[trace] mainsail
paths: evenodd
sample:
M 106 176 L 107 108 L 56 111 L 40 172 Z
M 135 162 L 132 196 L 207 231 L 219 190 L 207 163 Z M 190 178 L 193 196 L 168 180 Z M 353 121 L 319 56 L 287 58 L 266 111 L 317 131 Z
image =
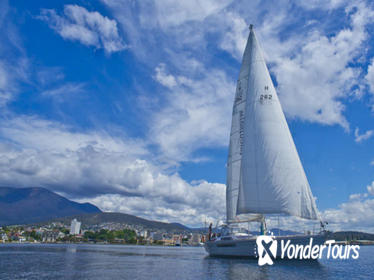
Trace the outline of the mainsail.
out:
M 239 185 L 243 148 L 244 126 L 245 121 L 246 99 L 248 91 L 248 78 L 251 61 L 250 50 L 251 46 L 248 39 L 244 54 L 237 84 L 235 98 L 233 107 L 229 149 L 227 165 L 226 199 L 227 221 L 229 223 L 233 223 L 243 221 L 258 220 L 262 218 L 262 215 L 253 214 L 241 215 L 237 215 L 237 207 L 239 191 Z
M 227 189 L 226 193 L 227 211 L 227 219 L 228 223 L 242 220 L 243 214 L 246 220 L 253 220 L 261 218 L 263 214 L 286 214 L 309 219 L 319 219 L 319 214 L 289 129 L 277 95 L 252 26 L 251 26 L 238 80 L 233 110 L 232 123 L 227 171 Z

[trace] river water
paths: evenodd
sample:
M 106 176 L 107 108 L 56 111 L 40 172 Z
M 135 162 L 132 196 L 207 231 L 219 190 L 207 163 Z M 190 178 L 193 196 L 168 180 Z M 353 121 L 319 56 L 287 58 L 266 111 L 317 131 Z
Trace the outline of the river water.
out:
M 289 280 L 298 279 L 374 279 L 374 246 L 361 246 L 360 251 L 360 257 L 356 260 L 340 260 L 324 259 L 313 262 L 291 261 L 283 261 L 275 260 L 274 265 L 259 267 L 256 260 L 211 258 L 206 255 L 204 248 L 200 247 L 172 247 L 150 246 L 105 245 L 75 244 L 5 244 L 0 246 L 0 279 L 99 279 L 103 280 L 128 279 L 134 280 L 139 279 L 285 279 Z

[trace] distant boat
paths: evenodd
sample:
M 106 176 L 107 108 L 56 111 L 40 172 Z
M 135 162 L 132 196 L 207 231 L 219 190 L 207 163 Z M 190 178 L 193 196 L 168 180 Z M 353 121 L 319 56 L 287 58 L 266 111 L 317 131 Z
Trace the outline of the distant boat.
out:
M 260 222 L 261 226 L 260 235 L 267 235 L 265 215 L 279 214 L 299 217 L 312 220 L 321 220 L 307 179 L 296 149 L 277 95 L 255 34 L 252 24 L 244 53 L 237 86 L 233 108 L 228 161 L 227 162 L 227 183 L 226 196 L 227 224 L 226 231 L 219 237 L 205 243 L 205 250 L 212 256 L 226 256 L 257 257 L 255 252 L 257 236 L 235 232 L 234 227 L 243 222 Z M 274 239 L 279 240 L 283 239 L 295 244 L 307 244 L 313 237 L 313 244 L 323 244 L 326 236 L 322 230 L 319 234 L 284 236 L 275 236 Z M 322 220 L 320 225 L 324 227 Z M 277 255 L 281 254 L 279 249 Z

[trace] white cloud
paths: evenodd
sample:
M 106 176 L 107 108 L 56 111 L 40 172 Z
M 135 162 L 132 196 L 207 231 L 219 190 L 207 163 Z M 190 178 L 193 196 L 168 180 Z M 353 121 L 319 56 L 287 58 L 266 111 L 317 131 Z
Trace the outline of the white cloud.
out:
M 166 87 L 171 88 L 175 86 L 176 86 L 177 83 L 175 77 L 171 75 L 166 73 L 166 67 L 164 63 L 161 63 L 156 67 L 155 72 L 154 79 L 158 81 L 158 82 Z
M 330 10 L 335 9 L 346 4 L 349 1 L 345 0 L 327 0 L 329 1 L 323 0 L 311 0 L 307 1 L 296 1 L 296 4 L 301 6 L 307 9 L 323 9 Z
M 75 83 L 69 82 L 59 86 L 46 90 L 42 92 L 41 93 L 42 96 L 57 97 L 62 95 L 71 94 L 78 94 L 84 92 L 85 90 L 84 88 L 85 84 L 81 83 Z
M 0 136 L 5 140 L 0 143 L 0 184 L 17 187 L 28 186 L 42 186 L 61 193 L 80 202 L 92 202 L 105 211 L 117 211 L 163 221 L 174 222 L 178 221 L 193 226 L 201 226 L 203 219 L 214 220 L 225 216 L 225 185 L 202 181 L 188 183 L 176 173 L 169 173 L 162 169 L 153 159 L 144 142 L 124 137 L 112 137 L 104 133 L 96 132 L 71 132 L 67 127 L 51 122 L 29 117 L 20 117 L 0 123 Z M 331 230 L 374 230 L 374 221 L 368 217 L 374 216 L 374 200 L 367 194 L 374 195 L 374 181 L 368 188 L 368 193 L 351 195 L 349 201 L 341 204 L 337 209 L 328 209 L 322 213 L 323 219 L 329 222 Z M 303 222 L 296 218 L 281 218 L 281 228 L 296 228 L 300 231 L 317 229 L 318 225 L 311 222 Z M 272 219 L 269 223 L 269 227 L 277 227 L 277 220 Z
M 2 113 L 6 110 L 6 104 L 15 98 L 19 91 L 19 82 L 27 82 L 28 70 L 28 60 L 18 35 L 18 31 L 13 23 L 9 6 L 7 1 L 1 1 L 0 4 L 0 78 L 0 109 Z
M 373 136 L 374 132 L 373 130 L 369 130 L 364 133 L 360 135 L 359 133 L 359 129 L 358 126 L 355 130 L 354 134 L 355 138 L 355 142 L 359 143 L 363 141 L 367 140 Z
M 180 222 L 187 225 L 196 226 L 200 227 L 205 219 L 212 221 L 225 216 L 225 207 L 219 207 L 225 204 L 224 197 L 226 187 L 222 184 L 214 184 L 205 182 L 192 186 L 184 181 L 177 175 L 167 177 L 158 175 L 157 177 L 150 177 L 155 181 L 144 182 L 145 184 L 152 183 L 152 185 L 144 186 L 149 188 L 148 190 L 149 194 L 138 196 L 105 195 L 99 196 L 93 199 L 81 199 L 80 202 L 90 202 L 96 205 L 101 209 L 105 211 L 111 211 L 129 213 L 150 219 L 168 222 Z
M 367 186 L 368 193 L 374 196 L 374 181 L 370 184 L 372 185 Z
M 260 24 L 256 26 L 257 34 L 264 49 L 266 58 L 270 66 L 270 70 L 274 73 L 278 84 L 277 88 L 284 111 L 288 117 L 329 125 L 338 124 L 348 130 L 349 124 L 344 115 L 345 104 L 352 95 L 359 97 L 362 93 L 362 82 L 360 76 L 362 69 L 356 65 L 366 51 L 368 35 L 366 31 L 366 26 L 371 23 L 374 16 L 374 12 L 362 2 L 346 7 L 346 16 L 349 27 L 336 30 L 328 35 L 321 24 L 315 27 L 306 25 L 302 28 L 302 32 L 293 33 L 289 28 L 289 24 L 296 20 L 295 24 L 301 25 L 300 20 L 287 9 L 287 5 L 280 5 L 269 9 Z M 256 16 L 252 16 L 252 19 L 245 21 L 245 15 L 231 12 L 227 12 L 223 21 L 231 22 L 232 28 L 220 28 L 223 30 L 222 41 L 220 47 L 229 52 L 240 61 L 243 52 L 247 33 L 246 22 L 256 22 Z M 318 0 L 315 5 L 323 9 L 332 9 L 342 6 L 342 1 L 331 1 L 322 7 Z M 287 31 L 287 35 L 284 39 L 278 35 Z
M 233 0 L 196 0 L 182 1 L 164 0 L 159 1 L 155 1 L 155 7 L 157 18 L 161 27 L 170 27 L 175 26 L 191 21 L 201 21 L 210 15 L 217 13 L 228 5 Z
M 64 5 L 64 15 L 61 16 L 57 14 L 55 10 L 47 9 L 42 10 L 40 18 L 48 22 L 49 26 L 62 36 L 65 39 L 78 41 L 87 46 L 94 46 L 98 48 L 104 48 L 107 53 L 118 52 L 128 47 L 125 44 L 119 34 L 116 21 L 104 16 L 97 12 L 91 12 L 84 8 L 77 5 Z
M 374 59 L 372 59 L 371 62 L 368 67 L 367 74 L 365 77 L 366 81 L 369 86 L 371 93 L 374 94 Z
M 359 76 L 361 69 L 349 66 L 349 64 L 356 61 L 358 56 L 360 56 L 365 46 L 364 42 L 368 38 L 365 29 L 366 24 L 370 22 L 373 17 L 373 12 L 365 6 L 358 6 L 356 11 L 350 15 L 351 27 L 348 29 L 342 29 L 333 36 L 329 37 L 320 33 L 320 31 L 312 31 L 304 37 L 305 41 L 301 44 L 300 50 L 295 52 L 291 57 L 287 56 L 273 57 L 272 59 L 276 65 L 272 68 L 276 75 L 278 83 L 278 89 L 283 107 L 288 116 L 329 125 L 338 124 L 348 130 L 349 125 L 343 113 L 345 109 L 343 101 L 353 94 L 352 88 L 358 84 Z
M 334 36 L 328 36 L 312 27 L 303 34 L 292 34 L 286 39 L 281 40 L 279 34 L 288 19 L 288 10 L 284 8 L 278 9 L 276 15 L 269 14 L 261 25 L 256 29 L 278 83 L 278 90 L 284 110 L 288 117 L 329 125 L 338 124 L 348 130 L 349 124 L 344 115 L 345 107 L 344 103 L 353 93 L 352 88 L 358 84 L 360 69 L 350 65 L 361 55 L 368 35 L 364 28 L 374 16 L 374 12 L 362 4 L 348 8 L 346 16 L 350 26 L 337 31 Z M 189 67 L 188 62 L 197 59 L 185 57 L 177 42 L 175 50 L 168 52 L 170 68 L 174 69 L 173 73 L 167 72 L 166 65 L 162 63 L 155 67 L 155 79 L 170 90 L 169 94 L 164 94 L 167 101 L 161 111 L 151 114 L 150 126 L 152 130 L 151 136 L 165 153 L 186 160 L 190 154 L 200 148 L 227 145 L 234 85 L 234 80 L 222 69 L 210 68 L 200 60 L 197 67 Z M 219 47 L 229 52 L 237 59 L 241 59 L 248 33 L 248 24 L 241 13 L 228 9 L 201 20 L 199 33 L 217 32 L 220 39 Z M 186 40 L 177 34 L 189 30 L 191 23 L 183 24 L 176 30 L 166 31 L 162 34 L 171 41 Z M 198 36 L 200 40 L 205 41 L 204 36 Z M 194 49 L 197 57 L 200 50 Z M 182 79 L 190 82 L 184 84 Z M 172 42 L 167 45 L 175 46 Z
M 368 198 L 363 199 L 354 199 L 344 203 L 340 204 L 337 209 L 329 209 L 323 212 L 324 220 L 329 221 L 329 230 L 351 230 L 374 231 L 374 221 L 372 218 L 374 215 L 374 199 Z
M 105 211 L 117 211 L 163 221 L 174 222 L 178 221 L 193 226 L 201 226 L 203 219 L 213 220 L 225 218 L 225 184 L 210 183 L 203 180 L 189 183 L 184 180 L 176 173 L 169 173 L 152 160 L 153 156 L 147 149 L 147 144 L 137 139 L 129 139 L 123 136 L 113 137 L 101 132 L 71 132 L 68 127 L 52 122 L 30 117 L 20 117 L 0 123 L 0 136 L 5 140 L 0 143 L 0 184 L 17 187 L 32 186 L 42 186 L 61 193 L 80 202 L 92 202 Z M 374 195 L 374 182 L 367 187 L 368 193 L 351 195 L 349 201 L 341 204 L 337 209 L 329 209 L 321 213 L 324 219 L 329 222 L 331 230 L 374 230 L 374 221 L 368 217 L 374 216 L 374 199 L 368 195 Z M 296 228 L 301 231 L 319 228 L 317 224 L 290 217 L 280 220 L 281 228 Z M 277 219 L 271 219 L 268 227 L 277 227 Z
M 322 212 L 323 219 L 329 223 L 329 230 L 351 230 L 374 231 L 374 220 L 371 218 L 374 217 L 374 181 L 372 184 L 367 187 L 367 193 L 359 193 L 350 195 L 348 202 L 341 203 L 336 209 L 328 209 Z
M 8 74 L 5 68 L 3 63 L 0 60 L 0 108 L 4 107 L 5 104 L 10 100 L 12 95 L 11 90 L 10 88 L 9 90 L 9 79 Z
M 13 60 L 8 61 L 0 59 L 0 110 L 6 110 L 6 104 L 15 99 L 19 92 L 19 88 L 20 88 L 19 84 L 23 82 L 28 82 L 29 76 L 28 78 L 29 64 L 28 59 L 24 57 L 20 57 Z
M 361 198 L 361 194 L 353 194 L 349 196 L 349 200 L 353 200 Z
M 248 25 L 242 17 L 237 14 L 233 12 L 227 12 L 223 19 L 223 20 L 227 22 L 226 26 L 227 30 L 223 34 L 222 39 L 220 44 L 220 48 L 227 51 L 233 55 L 237 59 L 241 61 L 243 54 L 248 35 L 248 29 L 249 31 Z
M 30 117 L 21 117 L 1 122 L 0 133 L 3 139 L 1 146 L 2 169 L 0 177 L 3 184 L 10 184 L 16 186 L 27 186 L 31 184 L 39 186 L 50 186 L 55 190 L 72 194 L 82 192 L 81 187 L 92 185 L 100 187 L 107 186 L 109 190 L 119 188 L 115 183 L 111 184 L 111 176 L 116 174 L 116 180 L 122 177 L 120 161 L 131 162 L 135 157 L 147 154 L 143 142 L 137 139 L 113 138 L 103 133 L 94 132 L 82 133 L 69 132 L 68 128 L 59 124 Z M 105 190 L 95 189 L 100 193 Z
M 65 75 L 60 67 L 40 67 L 36 73 L 37 84 L 43 87 L 46 87 L 54 85 L 55 83 L 63 81 L 65 77 Z
M 169 81 L 173 81 L 171 89 L 166 95 L 167 105 L 159 111 L 152 114 L 150 138 L 154 142 L 160 146 L 162 153 L 174 161 L 187 160 L 191 160 L 190 156 L 192 152 L 204 147 L 215 146 L 226 146 L 229 138 L 229 126 L 232 104 L 232 94 L 234 91 L 234 84 L 228 80 L 224 72 L 217 70 L 207 72 L 201 64 L 198 68 L 200 78 L 192 80 L 184 76 L 173 76 L 170 74 L 166 75 Z M 162 79 L 159 83 L 166 83 Z M 157 72 L 160 66 L 158 66 L 155 71 Z
M 5 140 L 0 143 L 0 184 L 4 186 L 22 187 L 39 186 L 44 187 L 80 201 L 91 201 L 105 211 L 118 211 L 154 219 L 169 221 L 182 221 L 191 225 L 200 225 L 203 216 L 214 217 L 224 216 L 225 185 L 203 181 L 196 184 L 190 184 L 182 179 L 178 173 L 169 173 L 153 161 L 153 157 L 146 148 L 146 143 L 138 139 L 129 139 L 124 136 L 118 137 L 113 137 L 102 132 L 93 131 L 85 132 L 71 132 L 68 127 L 52 122 L 30 117 L 19 117 L 0 123 L 0 136 Z
M 242 3 L 221 2 L 214 7 L 208 2 L 200 5 L 195 3 L 159 1 L 131 6 L 115 0 L 104 0 L 128 36 L 136 56 L 153 69 L 153 78 L 171 91 L 158 92 L 163 102 L 157 104 L 163 107 L 160 111 L 146 112 L 149 116 L 150 138 L 160 145 L 162 150 L 192 160 L 190 154 L 200 148 L 227 145 L 234 88 L 239 66 L 229 65 L 217 60 L 215 56 L 217 47 L 228 52 L 240 62 L 248 34 L 248 23 L 254 23 L 272 73 L 276 76 L 278 92 L 285 112 L 288 117 L 328 125 L 340 125 L 349 131 L 349 124 L 344 114 L 347 101 L 358 92 L 352 88 L 360 86 L 362 69 L 355 63 L 365 51 L 367 38 L 366 26 L 373 20 L 374 12 L 363 3 L 352 4 L 346 8 L 345 19 L 345 27 L 331 29 L 319 23 L 305 25 L 304 18 L 306 11 L 299 8 L 300 13 L 290 13 L 290 6 L 283 2 L 272 4 L 253 1 L 250 9 Z M 312 5 L 321 8 L 323 13 L 332 13 L 334 9 L 344 7 L 344 3 L 340 1 L 330 1 L 325 7 L 318 1 Z M 217 97 L 212 93 L 221 87 L 227 92 L 225 98 L 211 102 Z M 197 61 L 197 67 L 188 65 L 190 61 Z M 297 33 L 292 31 L 291 24 L 298 27 Z M 179 78 L 191 81 L 185 85 Z M 158 48 L 154 48 L 154 42 L 158 42 Z M 160 123 L 155 127 L 155 119 Z M 221 80 L 216 79 L 218 72 Z M 212 141 L 214 136 L 218 140 Z

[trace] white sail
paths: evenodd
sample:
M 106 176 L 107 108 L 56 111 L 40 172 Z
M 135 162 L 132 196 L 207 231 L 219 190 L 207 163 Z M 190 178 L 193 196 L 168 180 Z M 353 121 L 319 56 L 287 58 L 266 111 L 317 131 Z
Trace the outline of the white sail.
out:
M 228 219 L 241 214 L 277 214 L 281 213 L 309 219 L 318 219 L 319 215 L 304 171 L 291 135 L 277 95 L 253 29 L 251 29 L 243 59 L 243 63 L 240 73 L 234 107 L 233 120 L 230 144 L 227 190 L 227 213 Z M 236 196 L 237 194 L 237 207 L 235 215 L 233 213 Z M 236 195 L 237 185 L 239 185 L 239 191 Z M 242 122 L 237 120 L 242 118 Z
M 263 215 L 250 214 L 244 215 L 237 215 L 237 208 L 239 189 L 240 172 L 241 168 L 242 154 L 243 147 L 244 125 L 245 111 L 246 97 L 248 89 L 248 80 L 250 61 L 250 45 L 248 44 L 249 40 L 248 41 L 244 54 L 237 84 L 232 116 L 232 122 L 230 136 L 229 152 L 227 164 L 226 200 L 227 220 L 228 223 L 233 223 L 242 221 L 259 220 Z

